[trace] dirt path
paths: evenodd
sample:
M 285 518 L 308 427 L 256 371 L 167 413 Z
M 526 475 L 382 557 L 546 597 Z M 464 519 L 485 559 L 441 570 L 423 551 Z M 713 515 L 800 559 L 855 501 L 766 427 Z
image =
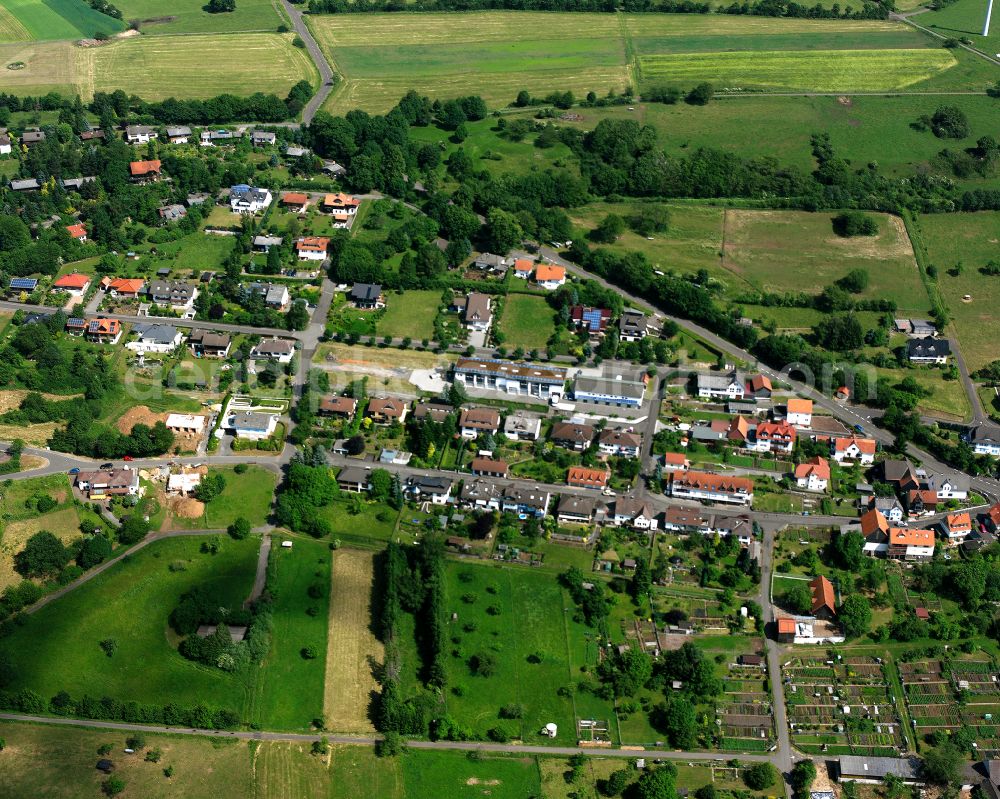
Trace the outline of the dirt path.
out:
M 371 631 L 371 610 L 370 601 L 374 568 L 374 552 L 342 549 L 333 553 L 324 702 L 324 715 L 328 729 L 339 732 L 367 733 L 374 730 L 368 715 L 372 694 L 379 690 L 372 673 L 374 664 L 381 664 L 384 659 L 384 648 Z
M 261 596 L 266 582 L 267 569 L 271 547 L 271 536 L 265 533 L 262 538 L 259 554 L 255 579 L 252 589 L 247 599 L 244 603 L 244 607 L 248 606 Z

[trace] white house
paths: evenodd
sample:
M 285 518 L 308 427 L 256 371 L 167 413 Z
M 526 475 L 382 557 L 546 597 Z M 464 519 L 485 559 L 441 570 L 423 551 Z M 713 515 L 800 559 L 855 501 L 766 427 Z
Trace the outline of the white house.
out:
M 724 375 L 706 375 L 698 374 L 697 379 L 697 395 L 701 398 L 743 399 L 745 392 L 745 381 L 737 372 L 734 371 Z
M 252 350 L 250 354 L 251 359 L 260 360 L 273 360 L 283 364 L 290 363 L 294 355 L 295 351 L 294 342 L 286 339 L 275 339 L 261 340 Z
M 627 497 L 622 497 L 615 500 L 613 513 L 610 520 L 617 526 L 631 526 L 636 529 L 649 531 L 658 529 L 658 520 L 656 515 L 648 504 L 640 500 Z
M 604 429 L 600 435 L 598 444 L 600 452 L 605 455 L 633 458 L 639 455 L 642 443 L 641 436 L 626 429 Z
M 172 352 L 181 344 L 182 334 L 177 328 L 171 325 L 153 324 L 148 325 L 136 324 L 132 330 L 139 335 L 137 339 L 126 344 L 126 348 L 138 354 L 161 353 Z
M 803 427 L 807 428 L 811 426 L 811 422 L 813 410 L 813 401 L 808 399 L 791 398 L 787 401 L 786 412 L 786 420 L 788 424 L 798 427 Z
M 185 126 L 168 126 L 166 129 L 167 138 L 171 144 L 188 144 L 192 133 L 191 127 Z
M 227 421 L 227 427 L 232 430 L 237 438 L 253 440 L 264 440 L 271 436 L 276 429 L 278 418 L 277 414 L 240 410 L 232 413 Z
M 909 362 L 917 364 L 930 364 L 941 365 L 946 363 L 951 355 L 950 344 L 947 339 L 939 339 L 930 336 L 923 338 L 907 340 L 907 355 Z
M 832 456 L 839 463 L 846 461 L 859 461 L 861 465 L 873 465 L 878 443 L 872 439 L 853 437 L 845 438 L 836 436 L 831 443 Z
M 133 125 L 126 127 L 126 140 L 131 144 L 140 144 L 147 143 L 152 140 L 157 138 L 157 132 L 155 128 L 147 126 Z
M 967 475 L 963 474 L 946 475 L 942 474 L 932 474 L 926 479 L 925 490 L 934 491 L 939 501 L 956 500 L 967 500 L 970 487 L 970 481 Z
M 206 421 L 206 416 L 195 414 L 188 414 L 170 413 L 167 418 L 165 424 L 167 428 L 174 432 L 190 434 L 200 434 L 204 429 Z
M 12 143 L 10 137 L 5 133 L 0 133 L 0 155 L 12 154 Z
M 231 186 L 230 199 L 231 208 L 234 213 L 245 214 L 255 214 L 267 208 L 272 203 L 272 196 L 269 190 L 251 187 L 245 184 Z
M 979 424 L 969 429 L 964 436 L 967 442 L 976 454 L 1000 457 L 1000 428 L 990 424 Z
M 822 492 L 827 490 L 831 474 L 829 463 L 826 459 L 818 456 L 796 466 L 794 477 L 798 488 L 810 491 Z
M 544 289 L 549 290 L 554 290 L 565 284 L 566 280 L 566 269 L 561 266 L 545 264 L 538 264 L 535 269 L 535 279 L 538 285 Z

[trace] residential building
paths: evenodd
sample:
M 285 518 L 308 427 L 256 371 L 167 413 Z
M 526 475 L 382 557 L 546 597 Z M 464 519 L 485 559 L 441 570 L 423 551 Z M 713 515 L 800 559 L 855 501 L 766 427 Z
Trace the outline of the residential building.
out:
M 28 191 L 40 189 L 41 185 L 36 178 L 29 178 L 27 179 L 19 179 L 11 180 L 9 184 L 12 191 Z
M 947 339 L 940 339 L 929 337 L 908 340 L 906 348 L 907 357 L 910 362 L 916 364 L 946 364 L 951 355 L 950 344 Z
M 130 163 L 130 173 L 132 180 L 141 183 L 157 181 L 161 175 L 161 161 L 157 159 L 153 160 L 136 161 Z
M 403 487 L 404 492 L 419 502 L 429 501 L 435 505 L 444 505 L 451 501 L 451 492 L 454 481 L 448 477 L 424 475 L 425 476 L 410 476 Z
M 9 135 L 5 132 L 0 133 L 0 155 L 12 154 L 12 141 Z
M 922 490 L 933 491 L 939 501 L 958 500 L 964 500 L 968 498 L 971 482 L 969 476 L 963 473 L 954 473 L 952 474 L 935 474 L 929 475 L 922 486 Z
M 39 280 L 35 278 L 19 277 L 15 277 L 10 280 L 9 285 L 9 290 L 13 292 L 24 292 L 29 293 L 34 291 L 38 286 Z
M 894 326 L 895 330 L 912 338 L 924 338 L 930 336 L 936 336 L 938 332 L 936 326 L 928 320 L 920 319 L 894 319 Z
M 277 310 L 284 310 L 290 302 L 290 294 L 286 285 L 281 284 L 253 282 L 247 285 L 246 289 L 263 297 L 265 306 Z
M 940 523 L 940 528 L 943 534 L 950 542 L 959 543 L 965 540 L 973 531 L 973 524 L 970 512 L 959 512 L 947 515 Z
M 341 212 L 352 216 L 356 214 L 362 201 L 344 193 L 332 193 L 326 195 L 322 203 L 322 210 L 331 213 Z
M 103 278 L 101 282 L 101 287 L 109 295 L 114 298 L 131 299 L 137 299 L 144 290 L 145 284 L 142 279 L 137 279 L 115 278 L 116 279 Z
M 454 379 L 468 389 L 497 391 L 509 395 L 525 395 L 548 399 L 554 396 L 561 396 L 567 373 L 564 368 L 548 366 L 538 366 L 531 364 L 489 359 L 475 359 L 459 358 L 453 368 Z
M 183 318 L 194 318 L 194 302 L 198 295 L 198 289 L 196 284 L 183 281 L 172 281 L 154 280 L 149 285 L 146 293 L 149 300 L 159 306 L 165 306 L 178 313 L 182 314 Z
M 522 441 L 527 440 L 533 441 L 539 438 L 541 430 L 542 419 L 540 415 L 521 410 L 517 410 L 508 414 L 504 423 L 504 434 L 509 439 Z
M 273 146 L 276 142 L 276 134 L 273 132 L 258 130 L 254 130 L 251 134 L 251 143 L 253 147 Z
M 576 451 L 583 451 L 589 448 L 596 434 L 596 429 L 592 425 L 572 422 L 557 422 L 552 427 L 549 436 L 550 441 L 557 445 Z
M 321 262 L 327 259 L 327 251 L 330 239 L 326 237 L 303 237 L 296 241 L 295 247 L 299 260 L 310 261 L 317 261 Z
M 262 340 L 251 350 L 250 358 L 254 360 L 273 360 L 283 364 L 290 363 L 295 353 L 294 341 L 283 339 L 273 338 Z
M 136 324 L 132 331 L 138 335 L 137 339 L 126 344 L 126 348 L 138 354 L 161 353 L 173 352 L 180 344 L 182 339 L 182 334 L 177 328 L 171 325 L 157 324 Z
M 996 503 L 980 516 L 981 526 L 992 533 L 996 533 L 1000 532 L 1000 503 Z
M 137 125 L 131 125 L 126 127 L 125 132 L 127 142 L 131 144 L 141 144 L 146 143 L 158 137 L 157 129 L 149 126 Z
M 198 435 L 204 431 L 207 420 L 205 416 L 196 414 L 184 414 L 172 413 L 167 416 L 165 423 L 167 428 L 176 433 Z
M 776 620 L 776 638 L 779 643 L 794 643 L 797 626 L 795 620 L 791 618 L 787 618 L 783 617 Z
M 811 613 L 815 617 L 828 620 L 835 618 L 836 612 L 835 592 L 832 584 L 825 576 L 818 576 L 809 583 L 812 599 Z
M 87 320 L 84 335 L 87 340 L 93 343 L 108 344 L 117 344 L 123 332 L 123 327 L 121 323 L 118 319 L 106 318 L 101 317 Z
M 765 375 L 759 373 L 750 377 L 746 382 L 744 395 L 757 401 L 766 401 L 771 399 L 773 391 L 771 380 Z
M 813 401 L 808 399 L 795 398 L 791 398 L 787 401 L 786 408 L 786 422 L 790 425 L 807 428 L 811 427 L 813 410 Z
M 318 408 L 319 415 L 353 417 L 357 408 L 358 402 L 354 397 L 334 396 L 322 400 Z
M 462 437 L 468 439 L 474 439 L 483 434 L 493 434 L 499 432 L 500 422 L 500 416 L 499 411 L 493 408 L 477 407 L 462 409 L 458 426 Z
M 662 468 L 665 473 L 680 472 L 686 471 L 690 466 L 690 460 L 682 453 L 666 452 L 661 457 Z
M 910 561 L 925 561 L 933 558 L 935 537 L 933 531 L 925 529 L 890 528 L 887 557 L 891 559 Z
M 511 484 L 503 487 L 501 494 L 501 511 L 514 513 L 528 517 L 540 518 L 545 516 L 548 507 L 550 496 L 549 492 L 538 486 L 531 488 L 522 488 Z
M 488 331 L 492 323 L 491 297 L 481 293 L 473 292 L 467 296 L 463 313 L 463 322 L 471 331 L 484 332 Z
M 878 443 L 874 439 L 852 437 L 834 437 L 831 442 L 832 457 L 839 463 L 846 461 L 858 461 L 862 465 L 871 465 L 874 461 Z
M 515 277 L 527 280 L 529 279 L 535 267 L 534 261 L 528 258 L 516 258 L 513 265 Z
M 507 259 L 495 254 L 486 252 L 488 253 L 482 253 L 474 258 L 472 265 L 475 268 L 484 271 L 496 273 L 505 273 L 508 268 L 508 264 Z
M 242 138 L 242 134 L 229 130 L 221 129 L 215 130 L 202 130 L 200 137 L 200 146 L 223 146 L 235 144 L 235 139 Z
M 300 192 L 286 192 L 281 196 L 280 205 L 290 211 L 297 213 L 301 213 L 306 210 L 309 202 L 309 198 L 307 194 Z
M 337 483 L 341 490 L 347 491 L 353 493 L 361 493 L 370 489 L 370 471 L 364 468 L 355 466 L 346 466 L 340 470 L 337 476 Z
M 202 330 L 192 330 L 188 343 L 196 357 L 223 358 L 228 357 L 232 341 L 229 336 Z
M 774 452 L 789 454 L 793 451 L 797 437 L 796 428 L 785 422 L 760 422 L 753 431 L 752 443 L 747 448 L 759 452 Z
M 645 531 L 655 531 L 658 527 L 658 519 L 656 514 L 649 504 L 642 500 L 629 497 L 615 498 L 613 513 L 610 520 L 617 526 L 628 526 Z
M 735 370 L 726 374 L 699 374 L 696 379 L 697 391 L 697 397 L 704 398 L 741 399 L 745 396 L 746 388 L 745 381 Z
M 535 280 L 538 285 L 544 289 L 549 290 L 554 290 L 565 284 L 566 280 L 566 271 L 564 267 L 555 265 L 540 264 L 535 267 Z
M 86 229 L 83 224 L 77 223 L 75 224 L 66 226 L 66 230 L 71 238 L 82 243 L 86 242 L 88 238 Z
M 428 418 L 437 423 L 442 423 L 450 414 L 454 413 L 456 409 L 450 405 L 431 401 L 420 401 L 414 406 L 412 417 L 417 420 Z
M 693 533 L 708 534 L 713 531 L 709 520 L 696 509 L 679 506 L 669 506 L 663 514 L 662 525 L 664 530 L 682 533 Z
M 569 468 L 567 476 L 567 485 L 582 488 L 602 489 L 606 488 L 610 477 L 610 470 L 606 469 L 599 469 L 580 466 L 574 466 Z
M 920 489 L 914 489 L 907 493 L 905 499 L 907 512 L 910 517 L 914 517 L 934 513 L 939 502 L 936 492 L 932 490 Z
M 464 480 L 459 496 L 459 500 L 464 507 L 480 510 L 491 510 L 500 511 L 501 505 L 502 486 L 492 480 L 481 478 Z
M 897 492 L 905 492 L 919 487 L 919 479 L 911 463 L 905 459 L 886 459 L 878 467 L 883 481 L 894 487 Z
M 378 424 L 389 424 L 395 422 L 404 422 L 408 409 L 408 401 L 393 397 L 373 397 L 369 401 L 365 414 Z
M 587 525 L 592 523 L 599 505 L 598 498 L 576 495 L 561 495 L 559 499 L 556 514 L 557 520 L 562 523 L 579 524 Z
M 272 196 L 269 190 L 250 186 L 245 184 L 239 184 L 232 187 L 230 191 L 230 204 L 232 212 L 242 214 L 256 214 L 267 208 L 272 203 Z
M 140 487 L 138 471 L 130 468 L 126 467 L 121 469 L 115 468 L 90 471 L 82 471 L 77 474 L 75 479 L 76 487 L 82 492 L 86 493 L 90 499 L 99 500 L 110 496 L 137 495 Z
M 87 326 L 87 321 L 80 317 L 71 317 L 66 320 L 65 326 L 65 330 L 68 335 L 78 336 L 82 336 L 85 334 Z
M 796 466 L 794 473 L 797 487 L 810 491 L 823 492 L 827 490 L 831 476 L 830 463 L 824 458 L 817 456 Z
M 74 296 L 83 296 L 90 286 L 91 280 L 89 276 L 79 273 L 71 273 L 58 278 L 53 284 L 53 290 L 65 292 Z
M 639 456 L 642 444 L 642 436 L 627 429 L 613 429 L 607 428 L 601 432 L 598 442 L 600 453 L 606 456 L 613 456 L 631 458 L 635 458 Z
M 253 240 L 252 246 L 255 252 L 267 253 L 273 247 L 280 247 L 283 241 L 282 237 L 275 236 L 257 235 Z
M 169 126 L 165 129 L 168 140 L 171 144 L 189 144 L 192 133 L 191 127 L 186 126 Z
M 604 335 L 605 331 L 611 320 L 612 314 L 610 309 L 590 307 L 575 305 L 570 308 L 570 319 L 578 330 L 585 331 L 592 337 L 600 337 Z
M 890 523 L 898 523 L 902 521 L 905 515 L 903 505 L 895 495 L 888 497 L 873 497 L 869 503 L 869 507 L 879 511 Z
M 676 498 L 720 502 L 729 504 L 748 505 L 753 501 L 753 483 L 751 479 L 690 470 L 683 473 L 675 472 L 670 475 L 669 484 L 670 495 Z
M 970 428 L 963 437 L 976 454 L 1000 457 L 1000 427 L 989 423 L 981 423 Z
M 619 319 L 619 340 L 627 342 L 636 342 L 642 340 L 645 336 L 647 332 L 647 327 L 646 316 L 639 311 L 631 309 L 626 309 L 622 313 Z
M 354 283 L 349 297 L 358 309 L 375 309 L 385 307 L 381 284 Z
M 97 180 L 95 176 L 80 176 L 82 177 L 70 178 L 65 178 L 60 180 L 61 184 L 66 191 L 77 191 L 81 189 L 84 184 L 91 183 Z
M 307 156 L 311 153 L 310 149 L 292 145 L 290 145 L 285 148 L 285 155 L 289 158 L 301 158 Z M 335 169 L 331 171 L 336 175 L 343 174 L 347 171 L 341 167 L 339 172 Z
M 227 427 L 232 430 L 238 439 L 263 440 L 269 438 L 276 430 L 278 419 L 278 414 L 246 410 L 239 410 L 231 413 L 227 422 Z
M 46 139 L 46 134 L 42 131 L 35 129 L 30 130 L 25 130 L 20 138 L 21 145 L 28 149 Z
M 166 205 L 158 210 L 160 217 L 166 222 L 176 222 L 186 217 L 187 213 L 185 206 L 176 203 Z
M 751 434 L 754 428 L 751 428 L 748 420 L 744 417 L 737 415 L 731 419 L 726 435 L 727 440 L 734 442 L 745 447 L 752 448 L 753 444 L 750 440 Z
M 472 459 L 470 466 L 470 470 L 475 476 L 502 478 L 507 477 L 509 470 L 509 466 L 506 461 L 484 456 L 479 456 Z
M 888 551 L 889 534 L 891 527 L 884 515 L 876 509 L 871 509 L 862 515 L 860 519 L 860 530 L 865 539 L 863 549 L 864 553 L 870 557 L 885 556 Z
M 645 384 L 641 382 L 635 382 L 617 378 L 603 378 L 579 376 L 574 380 L 573 397 L 575 401 L 615 407 L 640 408 L 642 404 L 645 391 Z

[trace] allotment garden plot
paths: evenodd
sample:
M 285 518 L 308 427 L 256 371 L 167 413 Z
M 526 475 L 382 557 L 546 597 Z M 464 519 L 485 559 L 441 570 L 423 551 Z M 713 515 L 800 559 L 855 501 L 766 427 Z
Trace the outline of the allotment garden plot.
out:
M 1000 750 L 1000 677 L 996 664 L 989 660 L 966 659 L 947 661 L 928 659 L 898 664 L 909 711 L 918 738 L 922 738 L 940 729 L 956 730 L 967 726 L 975 731 L 977 744 L 981 753 Z
M 845 657 L 838 655 L 836 661 L 817 655 L 790 658 L 782 667 L 790 733 L 795 747 L 806 753 L 838 755 L 896 756 L 907 747 L 902 721 L 889 688 L 884 664 L 877 658 L 861 656 Z
M 725 691 L 718 701 L 715 722 L 719 732 L 718 745 L 720 749 L 739 751 L 765 751 L 773 745 L 775 737 L 766 657 L 762 654 L 743 654 L 726 663 L 724 681 Z M 763 653 L 763 642 L 758 640 L 760 652 Z

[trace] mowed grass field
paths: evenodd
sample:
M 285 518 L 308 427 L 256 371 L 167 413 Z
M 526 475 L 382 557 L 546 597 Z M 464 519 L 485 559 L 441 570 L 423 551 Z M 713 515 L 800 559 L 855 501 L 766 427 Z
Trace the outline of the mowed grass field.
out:
M 172 0 L 167 5 L 160 0 L 120 0 L 116 4 L 127 21 L 140 21 L 140 31 L 146 36 L 183 33 L 273 31 L 285 20 L 278 13 L 271 0 L 239 0 L 234 12 L 208 14 L 204 9 L 205 3 L 201 0 Z
M 31 688 L 47 699 L 64 689 L 76 698 L 86 694 L 159 705 L 171 702 L 190 707 L 202 702 L 212 707 L 229 708 L 243 716 L 246 692 L 241 677 L 205 668 L 184 659 L 177 651 L 168 627 L 168 616 L 182 594 L 196 586 L 210 586 L 227 604 L 238 605 L 250 594 L 260 541 L 256 536 L 244 541 L 222 540 L 217 555 L 199 553 L 202 537 L 183 537 L 153 543 L 28 618 L 26 623 L 0 642 L 0 649 L 9 655 L 15 674 L 11 689 Z M 98 644 L 104 638 L 115 638 L 119 648 L 112 659 L 107 657 Z
M 340 549 L 333 553 L 332 581 L 329 608 L 327 657 L 323 707 L 327 728 L 339 732 L 368 733 L 374 731 L 369 712 L 379 685 L 373 675 L 374 668 L 384 662 L 384 648 L 372 631 L 371 602 L 375 554 L 370 551 Z
M 356 107 L 371 111 L 388 111 L 410 87 L 439 99 L 479 93 L 492 108 L 511 104 L 520 88 L 539 94 L 569 90 L 582 97 L 590 89 L 604 95 L 609 89 L 623 90 L 629 81 L 625 48 L 618 20 L 614 14 L 502 12 L 450 13 L 335 15 L 309 17 L 309 23 L 322 48 L 346 80 L 327 103 L 327 109 L 340 114 Z
M 544 347 L 555 330 L 555 312 L 543 296 L 520 294 L 509 294 L 504 302 L 498 329 L 504 336 L 504 345 L 510 349 L 520 347 L 527 350 Z
M 95 48 L 79 48 L 68 42 L 0 44 L 0 63 L 23 61 L 27 67 L 14 71 L 4 70 L 4 90 L 19 94 L 39 94 L 54 90 L 69 93 L 80 93 L 86 102 L 97 91 L 109 92 L 121 89 L 149 100 L 158 100 L 173 96 L 188 98 L 207 98 L 221 93 L 244 94 L 271 92 L 283 97 L 296 82 L 303 79 L 317 82 L 316 71 L 306 51 L 292 46 L 292 35 L 252 33 L 223 35 L 201 34 L 185 36 L 183 40 L 166 37 L 135 37 Z M 239 52 L 240 58 L 221 60 L 220 52 Z
M 983 274 L 979 271 L 988 261 L 1000 259 L 1000 212 L 978 212 L 920 216 L 916 223 L 917 234 L 926 251 L 928 262 L 938 268 L 938 285 L 953 320 L 952 326 L 957 334 L 960 348 L 970 370 L 975 371 L 1000 356 L 997 344 L 1000 333 L 1000 324 L 994 311 L 995 300 L 1000 290 L 1000 278 Z M 955 277 L 948 272 L 961 262 L 962 272 Z M 963 299 L 964 295 L 971 295 L 970 302 Z
M 206 504 L 204 514 L 196 519 L 173 517 L 168 522 L 170 528 L 205 529 L 224 529 L 240 517 L 246 518 L 253 527 L 265 524 L 268 517 L 276 483 L 276 475 L 267 469 L 250 465 L 243 474 L 236 474 L 233 468 L 212 468 L 209 474 L 221 474 L 226 482 L 226 487 L 219 495 Z
M 125 23 L 93 10 L 84 0 L 4 0 L 0 6 L 0 42 L 30 40 L 45 40 L 89 38 L 98 32 L 112 34 L 125 29 Z
M 376 325 L 378 337 L 390 336 L 397 338 L 409 337 L 416 341 L 431 337 L 434 332 L 434 321 L 441 303 L 441 291 L 408 290 L 401 294 L 387 294 L 386 309 Z
M 902 89 L 938 76 L 959 64 L 953 55 L 910 27 L 889 21 L 811 20 L 705 15 L 607 14 L 490 11 L 468 13 L 335 15 L 309 17 L 309 22 L 319 42 L 345 80 L 328 101 L 327 109 L 339 114 L 356 107 L 371 111 L 387 111 L 410 87 L 441 99 L 478 92 L 492 108 L 508 105 L 521 88 L 536 94 L 569 90 L 580 96 L 591 90 L 600 94 L 632 84 L 674 83 L 687 87 L 702 80 L 715 82 L 716 86 L 819 91 L 852 91 Z M 964 72 L 959 80 L 971 80 Z

